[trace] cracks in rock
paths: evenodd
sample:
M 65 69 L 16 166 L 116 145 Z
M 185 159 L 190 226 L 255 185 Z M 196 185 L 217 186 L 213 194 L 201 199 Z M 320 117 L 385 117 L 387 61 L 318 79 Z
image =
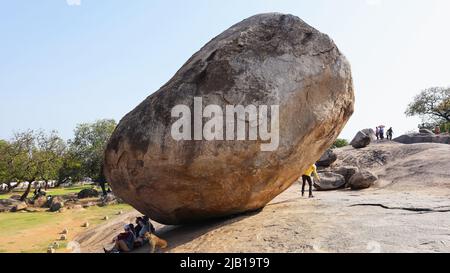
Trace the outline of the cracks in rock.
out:
M 233 104 L 227 99 L 223 93 L 219 92 L 215 92 L 215 94 L 219 96 L 226 104 L 231 105 Z
M 376 207 L 380 207 L 384 209 L 393 210 L 404 210 L 413 212 L 426 213 L 439 213 L 450 212 L 450 207 L 448 206 L 445 207 L 443 206 L 436 208 L 425 208 L 405 207 L 390 207 L 382 204 L 376 203 L 367 203 L 365 204 L 357 204 L 349 206 L 351 207 L 358 207 L 363 206 Z M 447 209 L 438 209 L 440 208 L 449 208 Z
M 316 56 L 331 52 L 332 51 L 337 47 L 334 46 L 328 49 L 324 49 L 326 50 L 321 51 L 311 54 L 312 56 Z

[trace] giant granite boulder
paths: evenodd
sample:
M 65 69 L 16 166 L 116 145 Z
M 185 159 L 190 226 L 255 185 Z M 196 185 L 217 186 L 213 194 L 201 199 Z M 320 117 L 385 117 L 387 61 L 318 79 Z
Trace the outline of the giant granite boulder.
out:
M 145 100 L 121 120 L 110 140 L 105 155 L 105 174 L 115 194 L 144 214 L 161 223 L 168 224 L 180 224 L 260 209 L 293 184 L 307 167 L 317 161 L 328 147 L 332 145 L 353 112 L 354 96 L 350 65 L 331 39 L 295 16 L 269 12 L 251 17 L 233 26 L 209 42 L 186 62 L 168 83 Z M 222 114 L 237 105 L 258 110 L 260 116 L 269 118 L 259 120 L 256 115 L 234 115 L 232 110 L 222 120 Z M 243 124 L 244 134 L 234 124 Z M 272 132 L 270 138 L 260 132 Z M 202 109 L 207 117 L 202 119 Z

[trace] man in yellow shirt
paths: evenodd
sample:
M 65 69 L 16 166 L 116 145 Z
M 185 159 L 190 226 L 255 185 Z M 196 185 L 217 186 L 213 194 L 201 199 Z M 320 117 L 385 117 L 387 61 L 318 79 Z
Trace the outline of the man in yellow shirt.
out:
M 319 181 L 320 181 L 320 178 L 317 172 L 317 168 L 315 164 L 312 164 L 304 173 L 302 176 L 303 183 L 302 186 L 302 196 L 304 196 L 305 185 L 307 181 L 309 185 L 309 198 L 313 198 L 314 197 L 312 193 L 312 177 L 311 177 L 314 173 L 315 178 Z

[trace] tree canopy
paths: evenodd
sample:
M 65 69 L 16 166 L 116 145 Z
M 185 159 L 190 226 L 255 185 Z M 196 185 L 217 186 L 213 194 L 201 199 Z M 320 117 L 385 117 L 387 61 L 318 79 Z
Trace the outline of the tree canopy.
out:
M 75 136 L 73 140 L 69 141 L 70 151 L 74 156 L 77 159 L 81 162 L 81 167 L 85 176 L 89 177 L 96 181 L 104 180 L 103 173 L 103 162 L 104 154 L 107 143 L 113 132 L 116 126 L 116 122 L 114 120 L 104 119 L 105 120 L 100 120 L 94 123 L 82 123 L 77 126 L 74 132 Z
M 45 181 L 47 187 L 47 183 L 52 180 L 58 181 L 58 184 L 70 181 L 81 181 L 83 178 L 88 177 L 101 184 L 102 188 L 105 194 L 104 184 L 105 180 L 103 174 L 103 164 L 104 152 L 108 141 L 116 126 L 116 121 L 104 119 L 93 123 L 86 123 L 80 124 L 76 127 L 74 139 L 66 142 L 54 131 L 47 133 L 41 130 L 35 131 L 31 130 L 15 133 L 13 138 L 10 141 L 0 140 L 0 183 L 4 183 L 8 186 L 8 190 L 11 190 L 22 182 L 30 182 L 22 198 L 25 199 L 29 193 L 31 186 L 31 182 L 38 181 Z
M 414 98 L 413 102 L 410 103 L 406 111 L 406 116 L 417 116 L 421 117 L 424 122 L 431 122 L 437 124 L 447 123 L 450 122 L 450 88 L 438 87 L 433 87 L 424 90 Z

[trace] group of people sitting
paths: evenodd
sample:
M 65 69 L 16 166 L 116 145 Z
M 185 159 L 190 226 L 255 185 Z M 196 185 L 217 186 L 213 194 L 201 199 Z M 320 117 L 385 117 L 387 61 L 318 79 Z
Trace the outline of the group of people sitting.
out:
M 113 239 L 114 247 L 108 250 L 104 248 L 105 253 L 112 253 L 129 252 L 136 248 L 138 248 L 148 243 L 148 238 L 144 235 L 147 233 L 155 233 L 155 228 L 151 223 L 149 218 L 145 216 L 141 217 L 136 217 L 135 225 L 131 223 L 124 226 L 124 232 L 121 233 Z

